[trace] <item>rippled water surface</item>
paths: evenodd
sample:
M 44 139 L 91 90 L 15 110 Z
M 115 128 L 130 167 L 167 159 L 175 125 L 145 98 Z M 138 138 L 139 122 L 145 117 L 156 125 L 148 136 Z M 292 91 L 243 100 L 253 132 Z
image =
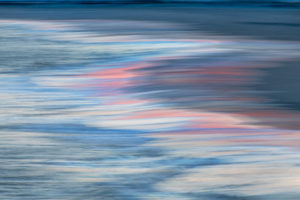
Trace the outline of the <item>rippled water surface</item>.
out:
M 282 63 L 290 63 L 300 58 L 300 46 L 298 41 L 274 41 L 243 37 L 217 36 L 206 32 L 200 33 L 185 32 L 183 25 L 163 22 L 124 20 L 12 20 L 0 20 L 0 173 L 0 197 L 4 200 L 29 199 L 79 199 L 112 199 L 133 200 L 137 199 L 170 200 L 200 199 L 206 200 L 245 199 L 296 200 L 300 198 L 299 114 L 285 104 L 271 98 L 277 91 L 261 87 L 269 71 L 281 67 Z

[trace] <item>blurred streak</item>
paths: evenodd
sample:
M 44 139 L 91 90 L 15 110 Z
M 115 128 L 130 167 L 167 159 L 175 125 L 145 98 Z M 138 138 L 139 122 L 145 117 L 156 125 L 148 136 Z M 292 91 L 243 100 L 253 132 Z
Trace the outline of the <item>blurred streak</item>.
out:
M 0 87 L 0 169 L 2 173 L 0 177 L 0 197 L 7 199 L 111 199 L 275 199 L 296 200 L 299 195 L 299 167 L 300 163 L 299 150 L 299 112 L 288 103 L 283 92 L 269 85 L 274 68 L 284 71 L 281 65 L 297 61 L 300 56 L 300 46 L 298 41 L 278 41 L 253 38 L 221 36 L 206 32 L 195 35 L 185 31 L 184 25 L 164 22 L 121 20 L 16 20 L 0 20 L 1 45 L 0 50 L 1 72 Z M 290 94 L 298 92 L 293 88 Z M 297 83 L 293 79 L 291 85 Z

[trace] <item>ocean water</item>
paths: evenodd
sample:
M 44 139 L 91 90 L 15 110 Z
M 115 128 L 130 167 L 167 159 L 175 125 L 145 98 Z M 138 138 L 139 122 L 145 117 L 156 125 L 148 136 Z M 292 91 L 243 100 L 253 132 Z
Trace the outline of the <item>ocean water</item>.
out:
M 135 200 L 139 199 L 156 200 L 243 200 L 297 200 L 300 196 L 299 114 L 282 103 L 273 100 L 268 94 L 277 92 L 260 88 L 269 70 L 279 68 L 280 64 L 298 60 L 300 55 L 300 46 L 298 41 L 279 41 L 217 35 L 208 32 L 198 33 L 186 32 L 184 26 L 174 23 L 133 20 L 42 20 L 1 19 L 0 25 L 0 199 L 7 200 L 53 199 L 58 200 L 116 200 Z
M 300 1 L 298 0 L 259 0 L 261 1 L 253 0 L 0 0 L 0 2 L 11 3 L 101 3 L 113 3 L 111 4 L 120 3 L 151 3 L 203 3 L 210 3 L 217 4 L 221 3 L 238 4 L 248 4 L 261 5 L 259 4 L 266 5 L 275 5 L 279 3 L 282 4 L 286 4 L 291 5 L 298 4 Z
M 257 4 L 257 1 L 251 0 L 218 0 L 220 1 L 214 0 L 189 0 L 185 2 L 242 2 L 240 3 L 247 2 L 256 2 Z M 101 2 L 121 2 L 123 1 L 121 0 L 120 1 L 116 0 L 89 0 L 91 1 L 85 0 L 58 0 L 56 1 L 63 2 Z M 33 1 L 25 0 L 11 0 L 11 2 L 36 2 L 34 1 L 41 2 L 50 2 L 54 0 L 31 0 Z M 297 0 L 264 0 L 260 2 L 300 2 Z M 155 2 L 167 2 L 169 3 L 172 2 L 182 2 L 184 1 L 174 0 L 158 0 L 158 1 Z M 136 1 L 132 0 L 132 2 L 144 2 L 142 1 Z M 125 0 L 123 2 L 129 2 L 131 1 L 125 1 Z M 9 0 L 6 0 L 7 3 Z M 5 1 L 5 0 L 1 0 L 1 1 Z M 147 0 L 144 1 L 147 2 Z M 151 1 L 154 2 L 156 1 L 154 0 L 155 1 Z

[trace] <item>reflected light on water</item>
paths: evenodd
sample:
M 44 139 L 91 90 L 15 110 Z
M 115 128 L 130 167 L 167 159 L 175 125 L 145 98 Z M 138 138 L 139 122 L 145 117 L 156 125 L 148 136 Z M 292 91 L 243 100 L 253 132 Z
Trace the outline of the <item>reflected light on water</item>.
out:
M 208 33 L 197 35 L 183 31 L 181 25 L 165 23 L 123 20 L 74 20 L 50 21 L 0 20 L 1 45 L 0 49 L 1 73 L 0 104 L 1 108 L 0 119 L 1 132 L 0 137 L 1 161 L 0 170 L 1 196 L 6 199 L 58 199 L 157 199 L 295 199 L 299 192 L 300 181 L 299 172 L 299 114 L 272 99 L 266 94 L 277 92 L 259 88 L 267 73 L 279 64 L 299 59 L 300 46 L 297 42 L 269 41 L 246 38 L 214 36 Z

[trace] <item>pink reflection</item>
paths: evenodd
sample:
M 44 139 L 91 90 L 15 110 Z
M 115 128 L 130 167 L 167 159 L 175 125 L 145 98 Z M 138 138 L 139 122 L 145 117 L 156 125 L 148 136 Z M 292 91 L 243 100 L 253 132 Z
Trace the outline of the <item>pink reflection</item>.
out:
M 88 83 L 73 85 L 73 87 L 80 88 L 96 88 L 96 96 L 107 98 L 100 104 L 108 110 L 114 108 L 126 111 L 121 115 L 117 114 L 111 117 L 110 120 L 116 120 L 116 125 L 125 123 L 131 124 L 133 128 L 139 129 L 143 123 L 153 125 L 153 121 L 160 120 L 165 123 L 170 123 L 166 132 L 161 131 L 157 136 L 166 134 L 193 135 L 223 135 L 220 139 L 211 139 L 210 145 L 248 145 L 287 146 L 295 148 L 299 141 L 299 137 L 298 132 L 277 129 L 273 129 L 274 122 L 286 118 L 293 123 L 286 123 L 286 129 L 292 128 L 296 129 L 300 128 L 295 122 L 300 118 L 299 114 L 290 111 L 278 109 L 272 109 L 261 107 L 262 103 L 269 101 L 259 96 L 244 93 L 245 86 L 257 81 L 262 75 L 256 69 L 271 67 L 266 64 L 258 64 L 254 62 L 247 62 L 243 63 L 240 59 L 229 63 L 214 63 L 202 64 L 198 66 L 197 62 L 182 65 L 175 63 L 169 66 L 166 63 L 171 60 L 189 59 L 195 56 L 183 56 L 171 55 L 167 56 L 152 56 L 143 61 L 118 63 L 118 67 L 114 66 L 102 66 L 103 69 L 78 76 L 78 77 L 90 79 Z M 196 101 L 207 103 L 214 102 L 228 102 L 233 104 L 233 109 L 228 111 L 226 107 L 193 110 L 184 107 L 179 109 L 174 106 L 166 107 L 161 105 L 161 103 L 169 103 L 153 98 L 144 98 L 139 94 L 145 91 L 128 91 L 127 88 L 134 87 L 138 88 L 147 84 L 156 86 L 162 89 L 169 89 L 178 86 L 183 88 L 193 86 L 199 86 L 213 91 L 215 96 L 204 93 L 194 96 L 181 96 L 183 102 Z M 187 42 L 210 43 L 222 43 L 219 41 L 193 41 Z M 279 60 L 284 58 L 266 58 L 266 60 Z M 265 136 L 268 138 L 254 138 L 251 136 Z M 253 104 L 253 108 L 247 108 L 247 104 Z M 176 119 L 176 121 L 169 122 L 165 119 Z M 135 122 L 139 125 L 134 127 Z M 168 101 L 173 102 L 174 98 Z M 223 110 L 227 112 L 219 112 Z M 176 42 L 183 42 L 179 40 Z

